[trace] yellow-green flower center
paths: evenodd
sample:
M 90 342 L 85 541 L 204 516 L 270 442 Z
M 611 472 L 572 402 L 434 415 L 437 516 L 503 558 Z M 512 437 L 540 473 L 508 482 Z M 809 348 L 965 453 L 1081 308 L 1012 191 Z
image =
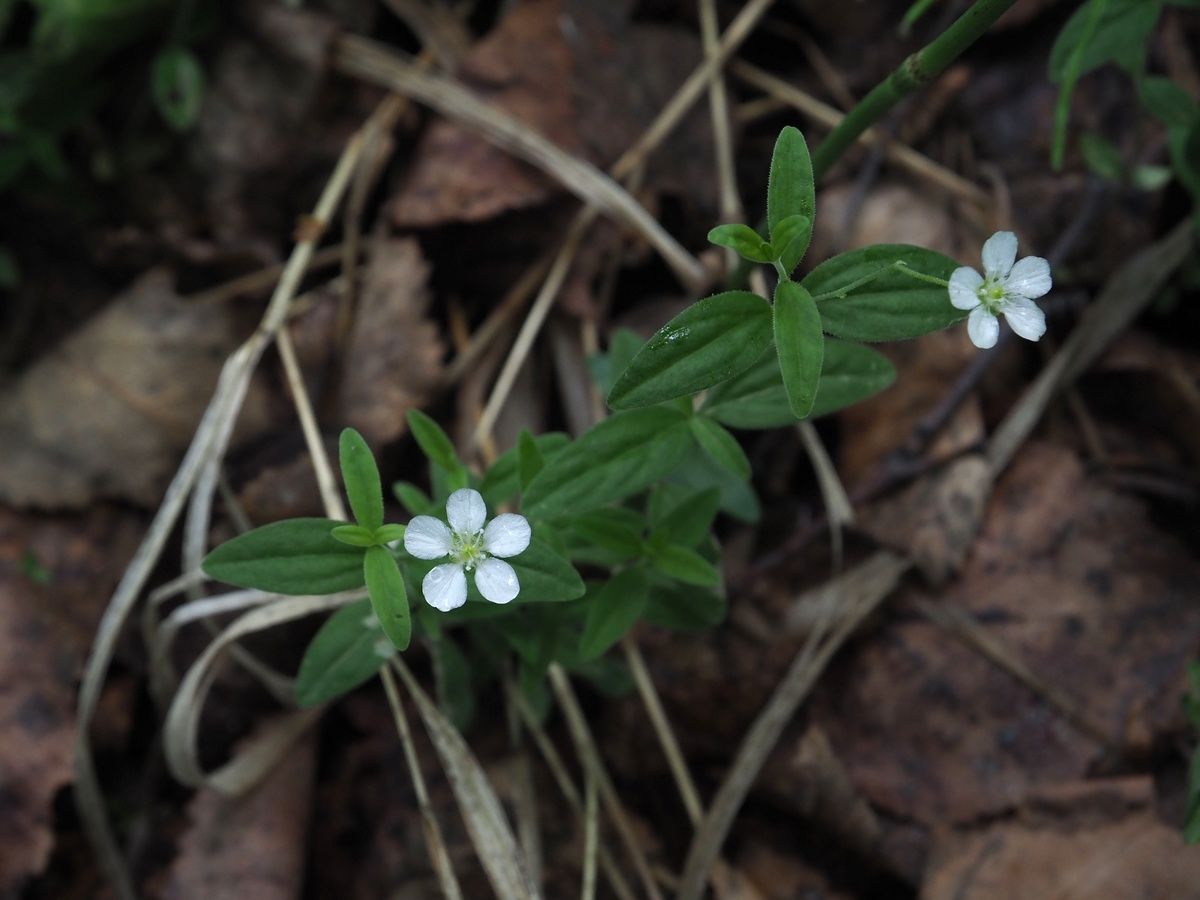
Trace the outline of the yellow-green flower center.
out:
M 452 532 L 450 557 L 455 562 L 463 565 L 465 570 L 469 572 L 477 565 L 489 557 L 484 548 L 483 531 L 471 533 L 461 532 Z
M 987 278 L 976 290 L 977 295 L 984 308 L 994 314 L 1005 297 L 1005 291 L 1003 283 L 992 278 Z

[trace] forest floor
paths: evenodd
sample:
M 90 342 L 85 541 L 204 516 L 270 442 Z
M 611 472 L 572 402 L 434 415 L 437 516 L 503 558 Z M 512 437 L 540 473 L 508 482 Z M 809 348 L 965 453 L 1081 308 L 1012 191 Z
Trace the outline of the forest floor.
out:
M 633 632 L 703 805 L 711 800 L 755 718 L 799 658 L 812 686 L 768 757 L 724 844 L 712 886 L 722 898 L 1200 898 L 1200 851 L 1182 840 L 1194 730 L 1185 713 L 1188 663 L 1200 656 L 1200 271 L 1193 248 L 1175 253 L 1191 205 L 1177 181 L 1146 189 L 1091 173 L 1078 151 L 1083 131 L 1105 135 L 1132 166 L 1165 162 L 1165 133 L 1140 111 L 1131 79 L 1109 66 L 1078 82 L 1063 170 L 1049 165 L 1057 87 L 1046 78 L 1049 49 L 1075 4 L 1031 1 L 1019 4 L 957 62 L 881 122 L 882 143 L 856 147 L 820 183 L 812 260 L 868 243 L 918 243 L 974 266 L 987 235 L 1006 228 L 1055 266 L 1046 338 L 979 353 L 961 326 L 883 349 L 900 372 L 893 388 L 816 424 L 837 474 L 819 476 L 797 430 L 739 433 L 755 474 L 749 513 L 719 519 L 729 611 L 722 626 L 687 633 L 642 626 Z M 468 449 L 551 260 L 560 256 L 583 191 L 495 146 L 475 127 L 364 80 L 352 34 L 421 58 L 415 70 L 445 73 L 571 155 L 606 170 L 639 139 L 705 55 L 696 3 L 679 0 L 485 0 L 462 22 L 437 3 L 318 0 L 293 5 L 257 0 L 236 7 L 196 45 L 208 82 L 197 122 L 147 162 L 101 180 L 91 165 L 114 123 L 100 115 L 64 144 L 74 174 L 56 187 L 8 186 L 0 240 L 21 271 L 4 304 L 0 364 L 0 896 L 64 899 L 111 896 L 74 804 L 77 690 L 100 620 L 198 426 L 225 360 L 251 332 L 346 143 L 373 114 L 387 125 L 368 145 L 286 324 L 327 446 L 350 424 L 380 449 L 385 482 L 424 477 L 404 414 L 422 408 Z M 162 760 L 161 720 L 138 608 L 117 642 L 89 732 L 106 806 L 141 896 L 152 898 L 419 898 L 440 896 L 412 783 L 383 688 L 375 680 L 330 706 L 253 792 L 236 799 L 176 784 Z M 770 152 L 782 125 L 796 124 L 814 146 L 844 112 L 966 5 L 937 3 L 906 37 L 896 27 L 907 4 L 777 0 L 724 67 L 729 129 L 714 129 L 707 91 L 627 183 L 631 195 L 718 280 L 724 258 L 704 237 L 735 210 L 752 224 L 762 217 Z M 492 422 L 485 452 L 510 448 L 521 429 L 582 431 L 595 419 L 598 399 L 586 361 L 621 327 L 647 335 L 695 299 L 637 231 L 600 217 L 574 248 L 548 316 Z M 208 546 L 234 534 L 236 514 L 255 524 L 322 513 L 321 495 L 279 355 L 269 350 L 252 382 L 223 468 Z M 659 736 L 636 690 L 602 692 L 578 683 L 587 720 L 660 892 L 671 897 L 695 833 Z M 512 814 L 535 829 L 545 897 L 578 896 L 587 832 L 528 736 L 516 742 L 498 690 L 481 692 L 465 737 Z M 201 718 L 201 758 L 214 769 L 282 708 L 245 668 L 223 667 Z M 466 897 L 492 896 L 436 754 L 420 732 L 415 737 L 433 808 Z M 1149 45 L 1150 67 L 1200 94 L 1200 15 L 1170 6 Z M 249 637 L 243 646 L 280 672 L 293 673 L 316 620 Z M 148 588 L 180 575 L 183 528 L 171 531 Z M 182 673 L 213 637 L 195 624 L 180 632 L 172 659 Z M 582 785 L 567 723 L 553 711 L 544 732 Z M 642 897 L 620 838 L 606 825 L 599 838 Z M 1107 289 L 1135 305 L 1089 326 Z M 722 193 L 717 147 L 731 148 L 736 180 Z M 414 644 L 412 669 L 432 685 L 428 657 Z M 1069 372 L 1043 397 L 1034 390 L 1057 365 Z M 745 5 L 716 3 L 722 30 Z M 850 504 L 828 506 L 831 484 L 844 486 Z

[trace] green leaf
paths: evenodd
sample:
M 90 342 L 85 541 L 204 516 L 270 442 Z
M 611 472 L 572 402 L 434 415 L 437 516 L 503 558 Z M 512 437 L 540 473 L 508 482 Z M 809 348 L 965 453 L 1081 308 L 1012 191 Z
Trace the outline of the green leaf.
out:
M 617 379 L 642 347 L 643 339 L 635 332 L 627 328 L 617 328 L 610 337 L 608 352 L 594 355 L 588 358 L 589 368 L 600 392 L 607 397 Z
M 374 676 L 394 649 L 378 627 L 369 600 L 364 599 L 348 605 L 337 611 L 322 625 L 307 647 L 301 662 L 295 685 L 296 703 L 302 707 L 311 707 L 345 694 Z
M 384 547 L 372 547 L 366 551 L 363 563 L 364 575 L 372 607 L 385 634 L 400 651 L 407 649 L 411 638 L 411 619 L 404 580 L 392 555 Z
M 331 534 L 333 529 L 345 523 L 323 518 L 297 518 L 269 524 L 238 536 L 214 549 L 202 563 L 202 568 L 212 579 L 233 585 L 289 595 L 329 594 L 360 587 L 364 584 L 362 564 L 363 551 L 337 541 Z
M 752 365 L 770 341 L 770 307 L 763 298 L 749 292 L 733 291 L 702 299 L 675 317 L 646 343 L 620 377 L 607 398 L 611 408 L 618 410 L 648 406 L 705 389 L 734 376 Z
M 455 452 L 453 443 L 440 425 L 427 415 L 419 410 L 411 410 L 407 415 L 407 421 L 410 429 L 420 448 L 430 461 L 448 473 L 456 473 L 463 467 Z
M 815 219 L 815 193 L 812 166 L 806 142 L 801 132 L 794 127 L 788 126 L 781 130 L 774 148 L 769 175 L 767 205 L 767 219 L 773 245 L 777 248 L 781 246 L 777 238 L 780 226 L 784 220 L 796 215 L 806 216 L 811 224 Z
M 518 469 L 519 479 L 522 490 L 526 489 L 533 478 L 544 466 L 544 458 L 537 446 L 537 442 L 527 429 L 523 429 L 518 438 Z
M 1161 11 L 1161 4 L 1155 0 L 1090 0 L 1075 11 L 1059 33 L 1052 48 L 1049 61 L 1049 79 L 1056 84 L 1064 79 L 1071 56 L 1085 40 L 1079 58 L 1077 75 L 1082 76 L 1106 63 L 1119 60 L 1131 47 L 1144 43 L 1154 29 Z M 1105 4 L 1088 38 L 1088 19 L 1098 1 Z
M 641 490 L 669 472 L 692 444 L 687 416 L 669 407 L 619 413 L 598 424 L 551 459 L 532 481 L 523 498 L 523 512 L 531 518 L 552 519 L 578 513 L 621 500 Z
M 1200 115 L 1200 108 L 1190 94 L 1170 79 L 1162 77 L 1144 77 L 1139 84 L 1139 96 L 1145 108 L 1168 127 L 1187 127 Z
M 1173 128 L 1168 131 L 1168 147 L 1173 169 L 1180 181 L 1191 194 L 1194 201 L 1200 202 L 1200 120 L 1185 128 Z
M 441 511 L 436 503 L 422 490 L 411 482 L 399 481 L 392 484 L 393 493 L 397 499 L 411 515 L 438 515 Z
M 792 413 L 798 420 L 807 417 L 811 411 L 815 400 L 822 365 L 824 338 L 820 313 L 810 294 L 804 287 L 785 279 L 777 284 L 774 307 L 774 335 L 782 378 Z
M 579 643 L 579 657 L 585 661 L 597 658 L 603 654 L 635 625 L 647 603 L 649 584 L 644 570 L 638 566 L 617 574 L 586 599 L 587 613 Z
M 1085 164 L 1090 171 L 1103 178 L 1119 183 L 1123 178 L 1125 166 L 1124 161 L 1118 148 L 1106 139 L 1092 132 L 1085 132 L 1080 138 L 1080 150 Z
M 776 355 L 772 348 L 750 370 L 710 391 L 699 413 L 709 415 L 729 427 L 744 429 L 763 429 L 787 426 L 795 421 L 788 401 Z M 809 418 L 826 415 L 858 402 L 888 387 L 895 379 L 895 369 L 887 359 L 869 347 L 828 337 L 824 345 L 824 359 L 815 402 Z
M 406 529 L 405 525 L 397 524 L 385 524 L 376 530 L 373 536 L 376 543 L 383 545 L 402 540 Z
M 762 263 L 771 263 L 778 255 L 773 249 L 771 243 L 765 240 L 752 228 L 744 224 L 735 223 L 718 226 L 708 233 L 708 241 L 715 245 L 731 249 L 747 260 Z
M 869 347 L 829 337 L 824 344 L 824 360 L 815 403 L 810 414 L 811 418 L 829 414 L 859 402 L 889 387 L 896 379 L 896 370 L 888 359 Z
M 371 533 L 383 524 L 383 497 L 379 473 L 373 456 L 363 437 L 353 428 L 345 428 L 341 434 L 339 444 L 340 466 L 349 502 L 358 523 Z
M 177 131 L 186 131 L 195 124 L 199 116 L 205 89 L 204 71 L 195 55 L 187 49 L 176 47 L 163 50 L 154 60 L 152 67 L 152 95 L 159 112 L 167 123 Z
M 612 553 L 620 560 L 639 556 L 641 549 L 642 518 L 631 510 L 615 507 L 606 507 L 586 512 L 569 521 L 567 528 L 570 534 Z
M 676 465 L 671 474 L 672 481 L 696 490 L 716 488 L 720 491 L 720 510 L 740 520 L 747 522 L 757 522 L 761 514 L 760 504 L 751 484 L 718 465 L 698 446 L 693 445 L 693 449 Z
M 652 538 L 661 545 L 674 544 L 694 548 L 707 536 L 720 506 L 721 494 L 718 488 L 712 487 L 697 491 L 691 491 L 680 485 L 665 485 L 664 489 L 656 491 L 652 499 L 653 507 L 651 515 Z M 670 497 L 683 495 L 681 499 L 671 503 Z
M 773 244 L 773 258 L 778 260 L 785 275 L 790 276 L 803 257 L 811 241 L 812 221 L 807 215 L 793 215 L 783 220 L 775 230 Z
M 948 281 L 950 274 L 959 266 L 957 262 L 937 252 L 913 246 L 880 244 L 843 253 L 824 262 L 805 277 L 802 283 L 816 301 L 825 331 L 838 337 L 866 342 L 908 339 L 945 328 L 964 319 L 968 313 L 951 306 L 947 287 L 923 281 L 899 269 L 897 263 L 904 264 L 913 272 Z
M 559 602 L 577 599 L 585 594 L 585 585 L 579 574 L 568 560 L 553 550 L 547 542 L 535 536 L 526 550 L 517 556 L 506 560 L 516 572 L 520 586 L 517 601 L 524 603 Z M 470 580 L 471 591 L 477 593 L 473 580 Z
M 751 473 L 750 463 L 737 439 L 713 419 L 707 416 L 695 416 L 690 419 L 691 430 L 697 442 L 710 457 L 715 462 L 741 478 L 748 479 Z
M 363 548 L 373 546 L 378 543 L 373 532 L 359 525 L 340 525 L 332 529 L 331 535 L 340 542 L 352 546 Z
M 487 503 L 494 508 L 510 501 L 523 489 L 520 479 L 519 466 L 519 446 L 509 450 L 497 458 L 484 476 L 479 488 Z M 534 441 L 545 463 L 551 460 L 570 443 L 570 439 L 565 433 L 551 432 L 534 437 Z
M 679 583 L 659 576 L 652 583 L 647 604 L 641 616 L 643 621 L 662 627 L 680 630 L 694 631 L 706 629 L 720 624 L 726 615 L 726 600 L 717 592 Z
M 435 684 L 439 705 L 445 714 L 460 732 L 465 731 L 473 719 L 476 707 L 476 700 L 472 682 L 470 662 L 456 642 L 448 636 L 443 635 L 429 643 L 431 654 Z
M 685 583 L 702 587 L 713 587 L 720 583 L 720 576 L 717 570 L 697 552 L 681 545 L 672 544 L 652 551 L 651 562 L 658 570 L 675 579 Z

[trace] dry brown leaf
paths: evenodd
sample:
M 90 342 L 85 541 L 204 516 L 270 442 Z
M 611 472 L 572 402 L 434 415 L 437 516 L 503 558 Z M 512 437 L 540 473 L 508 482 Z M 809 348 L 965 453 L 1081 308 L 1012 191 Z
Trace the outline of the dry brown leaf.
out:
M 940 584 L 960 569 L 975 539 L 985 511 L 992 484 L 991 468 L 980 454 L 971 454 L 952 461 L 945 466 L 915 481 L 903 490 L 860 511 L 857 527 L 882 543 L 907 553 L 931 583 Z
M 182 838 L 161 896 L 166 900 L 246 900 L 297 900 L 301 895 L 307 857 L 307 838 L 316 755 L 316 739 L 311 735 L 299 741 L 267 777 L 249 793 L 232 799 L 208 788 L 197 793 L 189 805 L 190 827 Z
M 1129 795 L 1128 786 L 1102 781 L 1080 786 L 1073 805 L 1059 810 L 1056 816 L 1039 813 L 1030 821 L 1001 822 L 978 831 L 939 834 L 928 876 L 919 896 L 924 900 L 1008 900 L 1015 897 L 1049 900 L 1172 900 L 1195 896 L 1200 879 L 1200 848 L 1185 846 L 1179 830 L 1162 822 L 1153 811 L 1153 784 L 1145 778 L 1142 805 L 1128 810 L 1121 795 Z
M 149 506 L 157 502 L 210 398 L 226 355 L 236 347 L 245 329 L 227 307 L 189 304 L 176 296 L 167 272 L 157 269 L 142 277 L 103 311 L 36 364 L 0 398 L 0 446 L 5 447 L 5 464 L 0 470 L 0 500 L 16 506 L 46 508 L 79 508 L 97 499 L 114 498 Z M 270 403 L 264 390 L 252 386 L 240 419 L 242 436 L 266 427 Z
M 628 2 L 598 4 L 584 0 L 530 0 L 515 5 L 495 29 L 469 51 L 454 76 L 489 104 L 519 120 L 569 153 L 601 166 L 611 163 L 637 139 L 701 59 L 699 44 L 686 30 L 631 24 Z M 443 119 L 431 124 L 418 145 L 412 167 L 391 205 L 392 220 L 401 227 L 426 227 L 453 222 L 479 222 L 504 212 L 539 205 L 562 191 L 550 178 L 471 132 Z M 713 208 L 711 132 L 700 103 L 650 163 L 644 184 L 675 193 Z
M 569 152 L 580 152 L 570 92 L 571 54 L 561 32 L 561 0 L 531 0 L 516 5 L 494 30 L 468 53 L 455 76 L 489 103 L 520 121 Z M 413 164 L 400 191 L 391 202 L 392 219 L 399 227 L 435 226 L 449 221 L 481 221 L 504 211 L 539 204 L 558 190 L 544 174 L 472 133 L 444 119 L 433 122 L 420 141 Z
M 373 246 L 346 355 L 337 406 L 345 423 L 359 429 L 371 444 L 387 443 L 404 432 L 406 412 L 424 405 L 441 381 L 443 348 L 435 325 L 425 316 L 431 299 L 428 287 L 429 268 L 415 239 L 378 240 Z
M 960 578 L 930 600 L 965 608 L 1037 676 L 1057 689 L 1133 755 L 1148 753 L 1155 740 L 1181 726 L 1180 698 L 1184 667 L 1200 639 L 1200 610 L 1193 602 L 1200 566 L 1191 552 L 1152 524 L 1142 503 L 1087 476 L 1080 462 L 1067 450 L 1036 442 L 1026 446 L 998 482 L 981 530 Z M 968 821 L 1014 808 L 1033 788 L 1082 777 L 1105 756 L 1103 747 L 1071 726 L 1043 700 L 937 625 L 907 616 L 849 654 L 821 688 L 818 717 L 858 786 L 877 808 L 926 824 Z
M 135 517 L 105 507 L 72 519 L 22 515 L 0 508 L 0 735 L 0 797 L 0 895 L 8 896 L 28 877 L 43 871 L 53 846 L 53 802 L 59 790 L 70 783 L 73 773 L 75 683 L 106 596 L 117 576 L 117 566 L 134 550 L 140 527 Z M 47 580 L 43 583 L 29 576 L 40 571 Z

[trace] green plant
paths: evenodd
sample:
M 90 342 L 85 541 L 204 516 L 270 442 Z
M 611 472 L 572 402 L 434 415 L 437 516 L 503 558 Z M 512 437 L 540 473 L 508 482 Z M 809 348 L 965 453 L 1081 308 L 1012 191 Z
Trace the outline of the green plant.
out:
M 409 414 L 410 430 L 429 462 L 429 494 L 408 481 L 395 484 L 394 495 L 413 517 L 406 525 L 386 523 L 379 475 L 370 451 L 356 431 L 343 431 L 340 447 L 341 470 L 354 522 L 302 518 L 263 526 L 217 547 L 203 564 L 214 580 L 286 594 L 332 593 L 365 586 L 369 597 L 333 615 L 313 639 L 300 666 L 296 699 L 307 706 L 327 700 L 370 678 L 393 652 L 406 650 L 414 634 L 428 643 L 446 674 L 438 683 L 447 709 L 470 710 L 473 686 L 491 666 L 476 667 L 469 646 L 505 647 L 531 701 L 546 693 L 541 680 L 552 663 L 584 673 L 639 621 L 686 629 L 715 625 L 724 615 L 720 548 L 711 528 L 719 511 L 750 519 L 757 514 L 747 457 L 730 429 L 772 428 L 843 408 L 885 389 L 896 376 L 890 362 L 863 342 L 909 339 L 960 322 L 967 314 L 953 288 L 968 272 L 975 278 L 965 291 L 995 328 L 994 308 L 1016 315 L 1008 297 L 1035 274 L 1041 294 L 1049 287 L 1048 265 L 1034 257 L 1014 265 L 1016 238 L 1001 232 L 984 249 L 987 279 L 933 251 L 906 245 L 880 245 L 854 250 L 821 262 L 799 281 L 792 277 L 809 246 L 816 209 L 812 163 L 801 132 L 783 128 L 773 153 L 767 200 L 769 240 L 736 223 L 713 229 L 709 239 L 771 269 L 778 280 L 772 300 L 741 290 L 700 299 L 642 344 L 626 332 L 615 335 L 608 355 L 592 368 L 615 413 L 579 437 L 522 434 L 516 446 L 478 474 L 469 471 L 438 424 L 420 411 Z

